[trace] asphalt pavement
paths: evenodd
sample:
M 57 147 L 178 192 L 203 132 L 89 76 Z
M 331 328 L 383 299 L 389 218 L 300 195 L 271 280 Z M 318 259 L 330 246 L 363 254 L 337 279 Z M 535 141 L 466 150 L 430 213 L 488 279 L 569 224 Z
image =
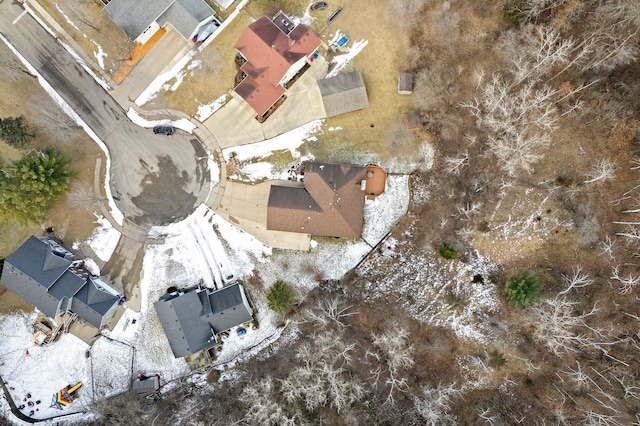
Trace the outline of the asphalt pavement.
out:
M 177 221 L 189 215 L 198 205 L 206 200 L 210 189 L 210 175 L 207 162 L 207 155 L 199 140 L 190 134 L 177 130 L 172 137 L 156 135 L 149 129 L 142 128 L 132 123 L 120 105 L 77 62 L 52 35 L 45 30 L 16 2 L 3 1 L 0 5 L 0 31 L 11 44 L 42 76 L 108 147 L 112 161 L 110 172 L 111 190 L 116 204 L 128 220 L 139 225 L 162 225 Z

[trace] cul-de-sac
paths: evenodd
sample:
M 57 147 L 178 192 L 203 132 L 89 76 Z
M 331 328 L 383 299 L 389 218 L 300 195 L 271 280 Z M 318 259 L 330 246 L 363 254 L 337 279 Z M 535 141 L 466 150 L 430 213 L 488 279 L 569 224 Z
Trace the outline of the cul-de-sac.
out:
M 0 424 L 25 425 L 640 425 L 640 4 L 635 0 L 327 0 L 0 0 Z

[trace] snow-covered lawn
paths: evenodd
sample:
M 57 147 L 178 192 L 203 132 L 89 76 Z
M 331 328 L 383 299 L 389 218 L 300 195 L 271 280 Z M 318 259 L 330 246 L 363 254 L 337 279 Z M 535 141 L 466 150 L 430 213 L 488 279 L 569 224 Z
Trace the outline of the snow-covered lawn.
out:
M 3 352 L 0 363 L 0 372 L 14 389 L 17 399 L 28 392 L 48 405 L 52 393 L 72 382 L 80 381 L 84 383 L 77 400 L 64 412 L 86 410 L 92 402 L 126 390 L 134 375 L 159 373 L 164 383 L 190 374 L 186 361 L 174 357 L 153 305 L 169 286 L 188 287 L 196 285 L 201 281 L 211 289 L 237 278 L 246 279 L 257 271 L 267 287 L 277 279 L 283 279 L 296 287 L 301 296 L 318 284 L 318 279 L 339 279 L 359 262 L 371 249 L 370 244 L 375 244 L 404 213 L 408 200 L 407 176 L 394 176 L 389 181 L 387 195 L 367 204 L 365 233 L 368 241 L 340 242 L 329 240 L 316 241 L 309 253 L 282 250 L 275 252 L 202 205 L 190 216 L 181 222 L 152 229 L 154 234 L 162 237 L 163 243 L 147 246 L 143 263 L 143 276 L 140 283 L 141 309 L 139 314 L 127 309 L 114 329 L 96 342 L 87 357 L 88 346 L 72 335 L 65 335 L 51 346 L 39 347 L 31 342 L 32 326 L 36 314 L 12 314 L 0 318 L 0 334 Z M 282 330 L 277 328 L 278 318 L 267 306 L 264 291 L 246 284 L 259 324 L 259 329 L 248 329 L 244 336 L 238 336 L 234 328 L 225 342 L 214 364 L 232 366 L 239 360 L 246 360 L 277 340 Z M 115 230 L 98 218 L 100 225 L 89 241 L 92 246 L 103 239 L 107 242 L 116 236 L 109 237 Z M 38 412 L 36 416 L 46 417 L 60 412 L 47 408 Z M 13 418 L 6 403 L 1 408 L 6 418 Z
M 78 393 L 79 398 L 65 412 L 83 411 L 91 403 L 92 391 L 90 360 L 86 357 L 87 345 L 72 335 L 64 335 L 52 345 L 43 347 L 37 346 L 32 340 L 33 331 L 32 326 L 38 313 L 26 314 L 13 314 L 0 316 L 0 336 L 1 340 L 0 373 L 10 390 L 16 405 L 20 405 L 27 394 L 31 394 L 33 402 L 40 400 L 40 404 L 36 405 L 31 409 L 39 408 L 32 417 L 37 418 L 44 418 L 62 414 L 59 410 L 49 407 L 53 393 L 68 385 L 83 381 L 83 387 Z M 9 406 L 2 397 L 3 402 L 0 406 L 3 416 L 8 419 L 15 419 L 9 410 Z M 31 408 L 27 407 L 23 412 L 28 415 Z M 100 381 L 101 377 L 96 377 L 95 381 Z
M 203 122 L 212 115 L 227 102 L 228 95 L 222 95 L 222 96 L 206 104 L 199 106 L 195 117 L 198 121 Z
M 233 157 L 239 161 L 243 161 L 268 157 L 275 151 L 289 150 L 294 158 L 299 158 L 300 156 L 298 149 L 304 142 L 318 140 L 314 135 L 321 127 L 324 121 L 320 120 L 316 120 L 268 140 L 252 144 L 223 149 L 223 155 L 226 161 Z

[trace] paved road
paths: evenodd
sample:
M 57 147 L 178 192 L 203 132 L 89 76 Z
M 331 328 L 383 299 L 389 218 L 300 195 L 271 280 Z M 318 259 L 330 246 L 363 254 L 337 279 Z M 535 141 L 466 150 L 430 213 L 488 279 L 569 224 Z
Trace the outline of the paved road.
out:
M 172 137 L 154 135 L 151 130 L 139 127 L 130 121 L 123 110 L 102 87 L 97 84 L 62 46 L 28 14 L 21 16 L 23 9 L 17 2 L 3 1 L 0 5 L 0 31 L 9 41 L 41 74 L 109 148 L 112 164 L 110 172 L 112 192 L 117 205 L 126 218 L 139 225 L 158 225 L 170 223 L 186 217 L 202 202 L 206 200 L 209 190 L 210 176 L 205 152 L 198 140 L 190 134 L 178 130 Z

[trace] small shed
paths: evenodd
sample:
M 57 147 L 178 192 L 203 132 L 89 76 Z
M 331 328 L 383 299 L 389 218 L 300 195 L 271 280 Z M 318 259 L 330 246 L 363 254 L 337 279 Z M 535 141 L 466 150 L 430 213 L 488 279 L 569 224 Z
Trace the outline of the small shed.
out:
M 413 90 L 413 74 L 409 73 L 400 73 L 398 79 L 398 94 L 403 95 L 408 95 L 412 94 Z
M 142 373 L 133 383 L 133 391 L 137 394 L 145 397 L 153 394 L 159 389 L 160 385 L 160 379 L 159 375 L 155 375 L 147 376 Z
M 416 130 L 422 127 L 422 122 L 421 115 L 419 110 L 413 110 L 415 111 L 410 111 L 404 114 L 404 119 L 407 129 L 412 130 Z

